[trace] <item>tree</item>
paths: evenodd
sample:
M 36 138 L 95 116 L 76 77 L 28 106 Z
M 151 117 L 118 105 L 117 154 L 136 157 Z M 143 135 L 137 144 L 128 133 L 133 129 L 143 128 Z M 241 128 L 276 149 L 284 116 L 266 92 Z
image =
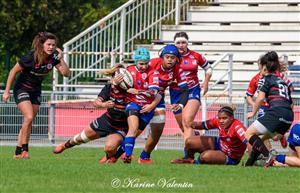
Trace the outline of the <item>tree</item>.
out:
M 7 73 L 10 69 L 18 60 L 23 55 L 30 50 L 33 38 L 39 31 L 48 31 L 56 34 L 60 40 L 58 46 L 62 48 L 62 44 L 76 35 L 88 27 L 125 2 L 127 0 L 119 0 L 115 1 L 105 0 L 16 0 L 12 1 L 6 0 L 1 0 L 0 5 L 0 21 L 1 25 L 0 32 L 0 68 L 5 70 L 0 70 L 0 83 L 5 81 L 7 77 Z

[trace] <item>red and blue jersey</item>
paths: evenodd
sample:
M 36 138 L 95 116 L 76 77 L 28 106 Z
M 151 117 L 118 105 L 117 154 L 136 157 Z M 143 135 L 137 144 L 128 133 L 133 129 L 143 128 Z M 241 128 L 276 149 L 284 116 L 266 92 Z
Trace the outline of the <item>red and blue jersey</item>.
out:
M 186 77 L 184 71 L 181 69 L 179 64 L 175 64 L 175 66 L 171 69 L 164 69 L 162 65 L 163 65 L 163 59 L 161 58 L 155 58 L 150 60 L 150 64 L 148 64 L 157 71 L 159 75 L 159 87 L 160 91 L 165 91 L 166 88 L 172 84 L 170 83 L 176 82 L 176 84 L 177 86 L 182 88 L 187 86 Z
M 189 88 L 193 88 L 198 85 L 199 85 L 198 70 L 199 65 L 202 68 L 206 70 L 207 69 L 211 66 L 210 65 L 206 59 L 200 54 L 196 52 L 189 50 L 188 50 L 187 54 L 181 56 L 181 60 L 180 67 L 184 72 L 185 74 L 187 83 Z M 179 90 L 178 86 L 175 85 L 177 84 L 172 84 L 171 87 L 173 89 Z
M 133 78 L 134 85 L 133 88 L 137 89 L 139 92 L 139 94 L 132 94 L 128 93 L 127 96 L 127 101 L 135 103 L 141 106 L 152 103 L 155 98 L 156 94 L 158 93 L 159 87 L 159 81 L 158 72 L 149 65 L 146 71 L 142 72 L 139 71 L 135 65 L 127 67 L 127 69 L 131 74 Z
M 242 156 L 243 156 L 247 146 L 245 142 L 246 142 L 245 134 L 246 130 L 246 129 L 243 125 L 239 120 L 235 119 L 234 120 L 228 129 L 223 128 L 221 127 L 218 118 L 214 118 L 201 123 L 206 130 L 211 129 L 218 129 L 219 131 L 220 143 L 220 147 L 221 151 L 225 153 L 228 156 L 233 159 L 241 160 Z

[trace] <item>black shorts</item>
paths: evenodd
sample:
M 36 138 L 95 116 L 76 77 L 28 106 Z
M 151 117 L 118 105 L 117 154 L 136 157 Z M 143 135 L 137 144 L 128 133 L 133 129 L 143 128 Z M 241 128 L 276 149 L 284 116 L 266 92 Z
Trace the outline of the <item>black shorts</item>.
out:
M 291 108 L 281 107 L 274 107 L 269 109 L 268 109 L 265 114 L 265 115 L 257 119 L 257 121 L 261 123 L 266 129 L 272 133 L 276 133 L 275 132 L 279 133 L 283 135 L 287 132 L 291 125 L 294 119 L 294 114 Z
M 14 92 L 13 90 L 14 97 L 16 104 L 18 104 L 23 101 L 31 101 L 32 104 L 39 105 L 41 104 L 41 92 L 33 91 L 34 92 L 24 90 L 22 89 L 14 89 Z
M 128 120 L 124 121 L 124 126 L 123 130 L 117 129 L 114 128 L 110 123 L 109 119 L 106 114 L 105 112 L 101 117 L 99 117 L 93 121 L 91 122 L 90 127 L 101 137 L 106 137 L 107 135 L 114 134 L 116 133 L 121 135 L 124 138 L 126 135 L 128 131 L 128 126 L 127 121 Z

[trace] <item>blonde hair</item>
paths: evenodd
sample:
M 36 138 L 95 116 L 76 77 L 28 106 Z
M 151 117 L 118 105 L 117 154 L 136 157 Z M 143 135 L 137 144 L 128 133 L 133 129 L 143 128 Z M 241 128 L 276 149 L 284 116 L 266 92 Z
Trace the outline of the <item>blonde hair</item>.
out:
M 46 60 L 49 55 L 48 54 L 44 52 L 43 44 L 49 39 L 54 39 L 56 44 L 58 43 L 58 41 L 57 37 L 53 34 L 49 32 L 39 32 L 34 38 L 32 43 L 32 47 L 34 50 L 34 58 L 36 62 L 40 65 Z
M 119 68 L 123 68 L 125 67 L 121 64 L 116 64 L 116 65 L 109 69 L 104 69 L 99 71 L 99 75 L 100 74 L 108 76 L 113 76 L 113 75 Z

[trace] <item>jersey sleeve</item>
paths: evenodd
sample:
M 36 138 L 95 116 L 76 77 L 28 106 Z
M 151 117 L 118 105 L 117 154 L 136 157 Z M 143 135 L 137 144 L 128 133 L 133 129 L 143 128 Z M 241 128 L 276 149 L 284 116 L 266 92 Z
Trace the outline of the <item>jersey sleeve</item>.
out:
M 255 93 L 257 89 L 257 86 L 255 77 L 253 77 L 250 82 L 247 89 L 246 94 L 246 96 L 251 96 L 252 97 Z
M 210 66 L 210 65 L 204 56 L 200 54 L 195 52 L 195 56 L 198 62 L 198 65 L 205 70 L 206 70 L 211 67 Z
M 22 57 L 21 58 L 18 63 L 19 63 L 20 66 L 25 69 L 27 68 L 31 68 L 34 67 L 35 63 L 34 58 L 33 51 L 30 51 L 28 54 Z
M 100 97 L 104 100 L 102 101 L 107 101 L 111 98 L 110 97 L 111 84 L 106 84 L 108 85 L 105 85 L 98 95 L 98 97 Z
M 218 129 L 219 127 L 219 123 L 217 118 L 212 118 L 214 119 L 210 119 L 202 122 L 202 126 L 205 130 L 214 129 Z
M 241 124 L 243 123 L 240 123 L 240 122 L 236 120 L 235 128 L 234 128 L 236 136 L 243 142 L 246 143 L 247 141 L 245 137 L 246 128 Z
M 269 87 L 269 81 L 268 77 L 264 77 L 260 79 L 258 83 L 258 91 L 263 91 L 261 92 L 267 93 L 269 90 L 270 85 Z

